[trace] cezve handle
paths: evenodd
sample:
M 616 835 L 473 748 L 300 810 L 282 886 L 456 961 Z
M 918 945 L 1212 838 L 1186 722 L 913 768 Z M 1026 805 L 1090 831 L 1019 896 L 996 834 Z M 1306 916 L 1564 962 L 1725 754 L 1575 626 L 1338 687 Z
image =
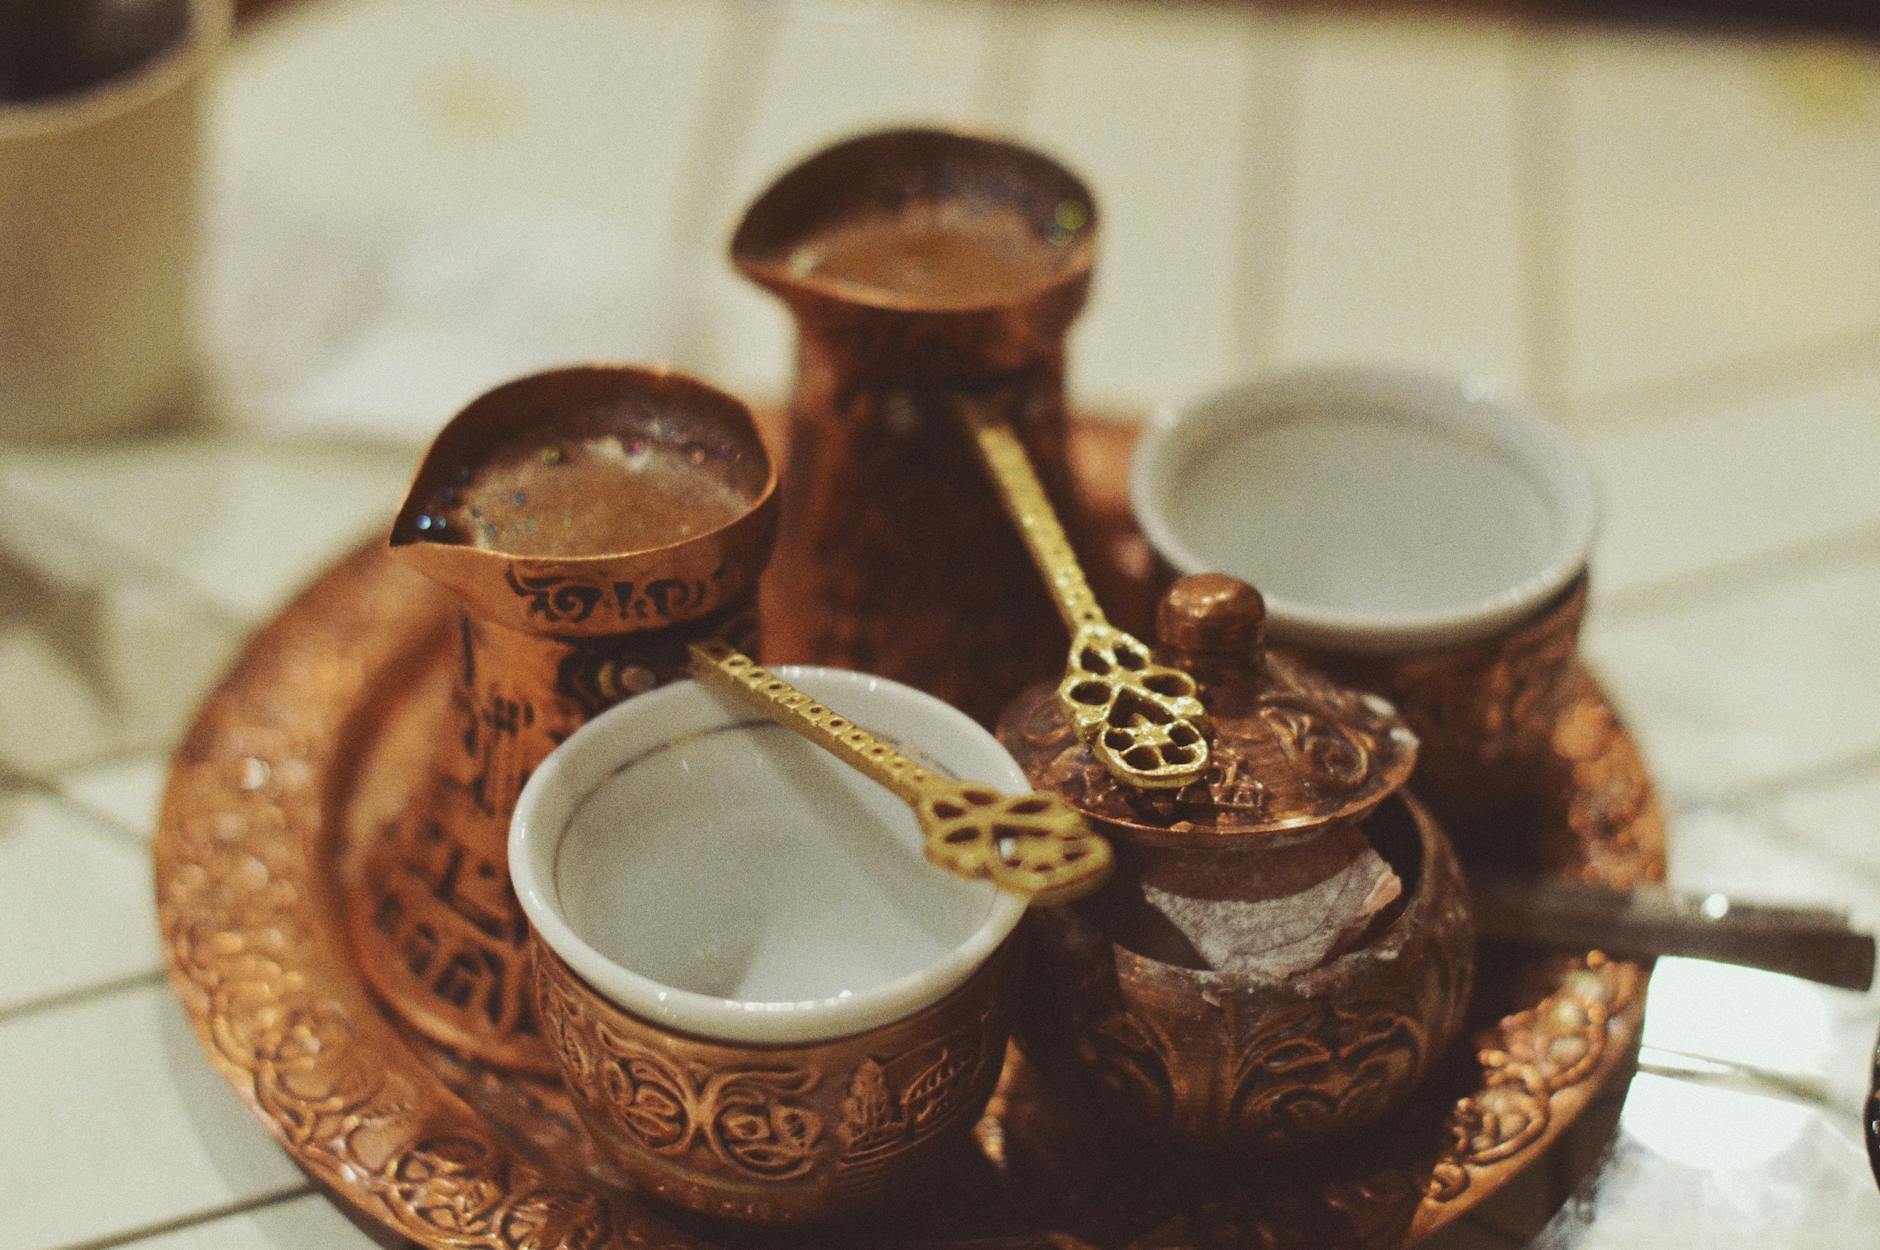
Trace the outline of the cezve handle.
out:
M 1852 929 L 1845 914 L 1826 909 L 1794 907 L 1740 901 L 1719 893 L 1696 894 L 1651 887 L 1626 891 L 1561 880 L 1538 880 L 1493 874 L 1471 878 L 1470 890 L 1477 927 L 1483 935 L 1558 949 L 1598 949 L 1623 957 L 1688 956 L 1787 974 L 1835 987 L 1864 991 L 1872 986 L 1875 968 L 1874 936 Z

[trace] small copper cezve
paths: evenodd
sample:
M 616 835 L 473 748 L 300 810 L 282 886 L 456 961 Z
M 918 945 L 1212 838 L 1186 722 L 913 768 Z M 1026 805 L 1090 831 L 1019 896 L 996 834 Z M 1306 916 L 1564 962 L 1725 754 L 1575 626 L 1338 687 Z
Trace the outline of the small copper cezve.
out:
M 452 420 L 429 449 L 391 530 L 390 555 L 455 592 L 459 600 L 452 730 L 436 746 L 430 781 L 361 861 L 348 920 L 366 979 L 402 1019 L 434 1039 L 491 1066 L 548 1074 L 554 1067 L 533 1017 L 522 959 L 527 928 L 510 886 L 505 852 L 511 809 L 530 772 L 555 745 L 605 707 L 686 673 L 688 642 L 711 637 L 752 646 L 755 584 L 774 540 L 777 477 L 747 408 L 732 397 L 680 374 L 621 366 L 589 366 L 533 375 L 491 390 Z

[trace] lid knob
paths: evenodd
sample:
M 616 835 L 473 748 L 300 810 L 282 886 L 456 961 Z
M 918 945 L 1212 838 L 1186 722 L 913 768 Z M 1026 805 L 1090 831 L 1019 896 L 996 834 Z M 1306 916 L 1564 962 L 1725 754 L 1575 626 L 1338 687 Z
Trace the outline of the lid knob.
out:
M 1260 646 L 1264 633 L 1265 609 L 1263 597 L 1253 586 L 1221 573 L 1200 573 L 1183 577 L 1174 583 L 1159 602 L 1157 612 L 1157 635 L 1164 644 L 1179 651 L 1200 656 L 1245 656 Z

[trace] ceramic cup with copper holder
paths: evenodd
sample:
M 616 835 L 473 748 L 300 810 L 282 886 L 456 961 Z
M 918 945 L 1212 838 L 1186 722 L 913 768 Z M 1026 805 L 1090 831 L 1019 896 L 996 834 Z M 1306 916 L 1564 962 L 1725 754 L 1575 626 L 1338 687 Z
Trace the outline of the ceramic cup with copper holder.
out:
M 1261 646 L 1264 611 L 1254 588 L 1219 574 L 1177 581 L 1159 603 L 1157 659 L 1192 674 L 1214 725 L 1213 759 L 1206 777 L 1178 791 L 1136 790 L 1114 780 L 1072 731 L 1050 687 L 1033 687 L 1008 709 L 998 731 L 1036 788 L 1061 795 L 1116 847 L 1117 869 L 1109 886 L 1082 903 L 1028 918 L 1026 976 L 1016 1025 L 1021 1047 L 1070 1109 L 1157 1142 L 1180 1147 L 1282 1151 L 1369 1125 L 1406 1099 L 1458 1034 L 1472 983 L 1474 935 L 1455 855 L 1440 826 L 1403 787 L 1417 758 L 1417 740 L 1383 699 L 1345 688 Z
M 530 926 L 539 1019 L 579 1112 L 605 1153 L 648 1192 L 694 1211 L 759 1224 L 799 1223 L 853 1212 L 905 1187 L 944 1156 L 978 1118 L 1002 1067 L 1008 1024 L 1006 941 L 1027 907 L 1023 898 L 937 870 L 924 859 L 919 825 L 900 798 L 730 696 L 684 681 L 625 702 L 580 729 L 535 770 L 516 807 L 509 847 L 511 874 Z M 1022 792 L 1024 775 L 991 734 L 939 700 L 886 679 L 833 669 L 782 666 L 776 674 L 943 774 Z
M 1511 807 L 1536 801 L 1561 717 L 1585 677 L 1574 660 L 1598 509 L 1593 478 L 1566 434 L 1528 410 L 1455 380 L 1379 369 L 1330 368 L 1287 373 L 1234 386 L 1159 414 L 1140 442 L 1131 472 L 1131 503 L 1149 543 L 1174 574 L 1218 570 L 1256 582 L 1265 594 L 1268 638 L 1344 681 L 1387 695 L 1423 741 L 1416 789 L 1462 841 L 1490 843 Z

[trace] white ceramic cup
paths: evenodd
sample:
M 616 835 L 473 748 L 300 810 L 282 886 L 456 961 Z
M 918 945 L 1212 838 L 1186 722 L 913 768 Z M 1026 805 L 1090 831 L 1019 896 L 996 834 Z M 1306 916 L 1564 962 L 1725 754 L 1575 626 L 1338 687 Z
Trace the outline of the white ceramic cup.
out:
M 0 438 L 74 438 L 131 427 L 151 420 L 185 400 L 195 363 L 193 300 L 197 251 L 201 84 L 204 70 L 225 41 L 231 18 L 231 0 L 168 0 L 188 9 L 181 33 L 133 53 L 129 67 L 70 90 L 0 99 Z M 58 0 L 64 8 L 105 31 L 158 10 L 165 0 L 134 6 L 100 0 Z
M 1352 655 L 1399 654 L 1459 646 L 1494 636 L 1542 608 L 1584 570 L 1596 528 L 1597 504 L 1593 479 L 1581 455 L 1564 433 L 1528 410 L 1462 382 L 1413 373 L 1348 367 L 1302 370 L 1244 382 L 1158 413 L 1138 444 L 1130 479 L 1131 504 L 1150 545 L 1179 573 L 1221 571 L 1255 584 L 1265 597 L 1269 636 L 1281 646 Z
M 693 1036 L 758 1045 L 798 1044 L 848 1036 L 910 1015 L 946 997 L 992 956 L 1026 910 L 1024 899 L 944 872 L 925 861 L 916 817 L 899 798 L 811 743 L 722 694 L 688 680 L 639 695 L 593 719 L 551 753 L 523 789 L 512 822 L 508 859 L 514 887 L 537 935 L 590 986 L 631 1015 Z M 779 676 L 948 775 L 1018 792 L 1030 789 L 1019 766 L 988 731 L 932 696 L 883 678 L 828 668 L 785 666 Z

